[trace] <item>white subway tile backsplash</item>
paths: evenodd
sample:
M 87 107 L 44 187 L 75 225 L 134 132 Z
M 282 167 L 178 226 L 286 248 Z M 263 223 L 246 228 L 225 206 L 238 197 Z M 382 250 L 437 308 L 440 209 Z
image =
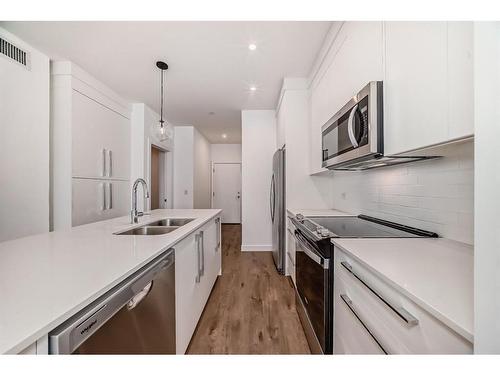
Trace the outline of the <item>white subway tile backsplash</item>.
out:
M 332 196 L 332 207 L 350 212 L 364 214 L 435 232 L 444 237 L 472 244 L 474 236 L 473 220 L 474 208 L 474 146 L 472 141 L 445 146 L 441 151 L 442 158 L 361 172 L 335 172 L 331 178 Z

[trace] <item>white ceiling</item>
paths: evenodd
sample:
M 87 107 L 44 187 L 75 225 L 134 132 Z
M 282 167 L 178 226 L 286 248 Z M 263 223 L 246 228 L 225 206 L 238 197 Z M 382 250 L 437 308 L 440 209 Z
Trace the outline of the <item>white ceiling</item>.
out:
M 165 60 L 169 66 L 166 76 L 166 118 L 175 125 L 189 124 L 195 126 L 213 143 L 241 143 L 241 109 L 275 109 L 283 77 L 307 77 L 331 23 L 327 22 L 170 22 L 3 22 L 2 26 L 55 59 L 68 59 L 76 63 L 124 97 L 132 101 L 145 103 L 159 112 L 159 72 L 155 65 L 156 60 Z M 248 50 L 249 43 L 255 43 L 258 48 L 254 51 Z M 252 84 L 258 88 L 254 93 L 248 89 Z M 227 134 L 227 139 L 222 138 L 223 133 Z

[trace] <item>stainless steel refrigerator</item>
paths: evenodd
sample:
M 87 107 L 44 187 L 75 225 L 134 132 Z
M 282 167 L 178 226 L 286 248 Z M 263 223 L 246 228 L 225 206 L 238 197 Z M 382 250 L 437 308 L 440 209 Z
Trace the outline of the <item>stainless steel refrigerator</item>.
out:
M 279 273 L 284 274 L 285 272 L 285 255 L 286 251 L 285 246 L 285 189 L 285 150 L 284 147 L 276 151 L 273 157 L 273 168 L 270 186 L 270 210 L 272 225 L 272 251 L 274 262 Z

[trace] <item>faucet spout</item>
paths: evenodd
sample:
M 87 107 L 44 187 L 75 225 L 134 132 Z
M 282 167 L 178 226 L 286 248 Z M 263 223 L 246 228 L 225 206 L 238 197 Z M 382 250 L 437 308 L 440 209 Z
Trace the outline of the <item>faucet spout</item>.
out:
M 147 184 L 145 180 L 141 178 L 139 178 L 135 180 L 135 181 L 132 188 L 132 199 L 131 220 L 131 224 L 138 223 L 138 217 L 142 216 L 144 212 L 138 212 L 137 207 L 137 191 L 139 184 L 141 184 L 143 188 L 144 196 L 144 203 L 146 203 L 146 199 L 149 198 L 149 193 Z

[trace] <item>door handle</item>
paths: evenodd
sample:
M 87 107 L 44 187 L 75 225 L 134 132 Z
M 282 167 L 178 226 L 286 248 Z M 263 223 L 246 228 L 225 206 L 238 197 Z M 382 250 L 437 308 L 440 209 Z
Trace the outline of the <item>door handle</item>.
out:
M 216 221 L 216 231 L 217 243 L 215 248 L 215 252 L 218 252 L 218 250 L 220 246 L 221 241 L 220 240 L 220 236 L 221 236 L 220 232 L 221 220 L 220 218 L 216 218 L 215 223 Z
M 101 175 L 102 177 L 106 177 L 107 175 L 107 169 L 106 165 L 107 165 L 106 161 L 107 157 L 107 153 L 105 148 L 103 148 L 102 151 L 102 168 Z
M 107 184 L 108 188 L 108 196 L 107 209 L 112 209 L 113 207 L 113 187 L 112 183 L 109 183 Z
M 197 259 L 197 274 L 195 280 L 196 284 L 200 282 L 201 274 L 201 267 L 200 262 L 201 264 L 200 247 L 200 236 L 199 234 L 195 234 L 196 247 Z
M 348 135 L 351 142 L 354 148 L 358 147 L 359 145 L 356 139 L 356 137 L 354 127 L 354 117 L 358 108 L 357 104 L 351 111 L 349 116 L 348 123 Z
M 108 161 L 107 176 L 110 177 L 112 176 L 113 163 L 112 162 L 112 150 L 108 150 Z
M 341 261 L 340 264 L 369 290 L 380 300 L 388 307 L 394 312 L 395 312 L 397 316 L 410 326 L 414 326 L 419 324 L 418 319 L 405 309 L 403 307 L 399 307 L 395 306 L 389 302 L 378 292 L 371 286 L 359 275 L 353 270 L 351 265 L 346 261 Z
M 204 231 L 200 231 L 201 245 L 201 271 L 200 275 L 203 276 L 204 274 L 205 263 L 204 250 Z
M 372 329 L 370 329 L 366 323 L 361 319 L 360 315 L 356 310 L 352 301 L 346 294 L 341 294 L 340 296 L 343 301 L 356 318 L 366 330 L 379 347 L 384 353 L 385 354 L 389 354 L 389 351 L 383 346 L 381 342 L 375 335 Z
M 271 220 L 274 224 L 274 203 L 275 199 L 274 192 L 274 172 L 273 175 L 271 178 L 271 190 L 269 200 L 269 205 L 271 212 Z

